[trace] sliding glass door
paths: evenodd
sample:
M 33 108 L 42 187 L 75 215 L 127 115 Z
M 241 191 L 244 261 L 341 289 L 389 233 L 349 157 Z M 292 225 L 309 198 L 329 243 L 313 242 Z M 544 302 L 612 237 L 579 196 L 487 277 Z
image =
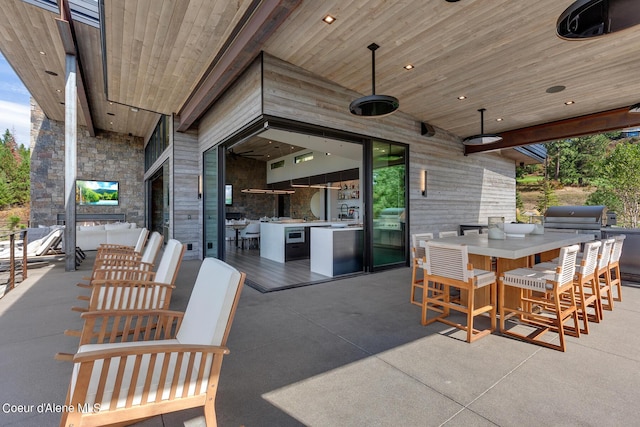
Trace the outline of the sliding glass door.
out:
M 395 266 L 406 263 L 407 257 L 407 217 L 408 213 L 407 192 L 408 148 L 404 145 L 378 141 L 373 141 L 371 147 L 372 199 L 371 203 L 372 227 L 371 243 L 372 249 L 372 270 L 386 266 Z

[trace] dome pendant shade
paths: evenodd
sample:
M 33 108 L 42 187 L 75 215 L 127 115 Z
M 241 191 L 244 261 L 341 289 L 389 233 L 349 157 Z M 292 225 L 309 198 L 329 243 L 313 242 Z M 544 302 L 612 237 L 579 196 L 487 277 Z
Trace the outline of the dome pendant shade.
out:
M 382 117 L 390 114 L 397 110 L 399 106 L 399 102 L 397 98 L 386 95 L 375 95 L 375 51 L 379 46 L 374 43 L 368 46 L 372 53 L 372 95 L 365 96 L 352 101 L 349 106 L 350 112 L 355 115 L 363 117 Z
M 481 134 L 471 136 L 464 139 L 463 142 L 464 145 L 481 145 L 493 143 L 501 141 L 503 138 L 496 134 L 484 134 L 484 112 L 486 109 L 482 108 L 478 110 L 481 114 Z

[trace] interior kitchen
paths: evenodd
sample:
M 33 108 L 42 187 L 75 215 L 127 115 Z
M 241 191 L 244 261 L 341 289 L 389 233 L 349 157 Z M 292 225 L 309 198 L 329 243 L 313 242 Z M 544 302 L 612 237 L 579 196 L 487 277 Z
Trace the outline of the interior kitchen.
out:
M 228 262 L 248 271 L 248 278 L 258 287 L 265 286 L 283 288 L 330 280 L 335 277 L 362 272 L 364 255 L 364 193 L 361 187 L 363 148 L 360 144 L 285 131 L 272 129 L 226 149 L 225 164 L 226 257 Z

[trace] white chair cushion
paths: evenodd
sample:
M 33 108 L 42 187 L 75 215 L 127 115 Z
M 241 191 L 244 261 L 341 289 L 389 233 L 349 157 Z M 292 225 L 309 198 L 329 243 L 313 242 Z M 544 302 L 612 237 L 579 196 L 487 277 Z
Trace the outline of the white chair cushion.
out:
M 215 258 L 205 258 L 200 268 L 191 296 L 189 300 L 181 326 L 177 334 L 177 339 L 184 344 L 220 345 L 222 341 L 241 275 L 236 269 Z

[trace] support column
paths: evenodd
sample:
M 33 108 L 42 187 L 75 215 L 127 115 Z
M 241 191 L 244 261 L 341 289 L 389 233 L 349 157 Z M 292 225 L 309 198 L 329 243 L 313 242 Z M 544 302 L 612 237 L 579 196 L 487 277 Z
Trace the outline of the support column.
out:
M 66 271 L 75 271 L 76 267 L 76 258 L 75 254 L 76 240 L 76 213 L 75 188 L 77 169 L 77 95 L 76 56 L 67 54 L 66 57 L 65 102 L 65 191 L 65 230 L 64 235 L 65 239 L 65 267 Z

